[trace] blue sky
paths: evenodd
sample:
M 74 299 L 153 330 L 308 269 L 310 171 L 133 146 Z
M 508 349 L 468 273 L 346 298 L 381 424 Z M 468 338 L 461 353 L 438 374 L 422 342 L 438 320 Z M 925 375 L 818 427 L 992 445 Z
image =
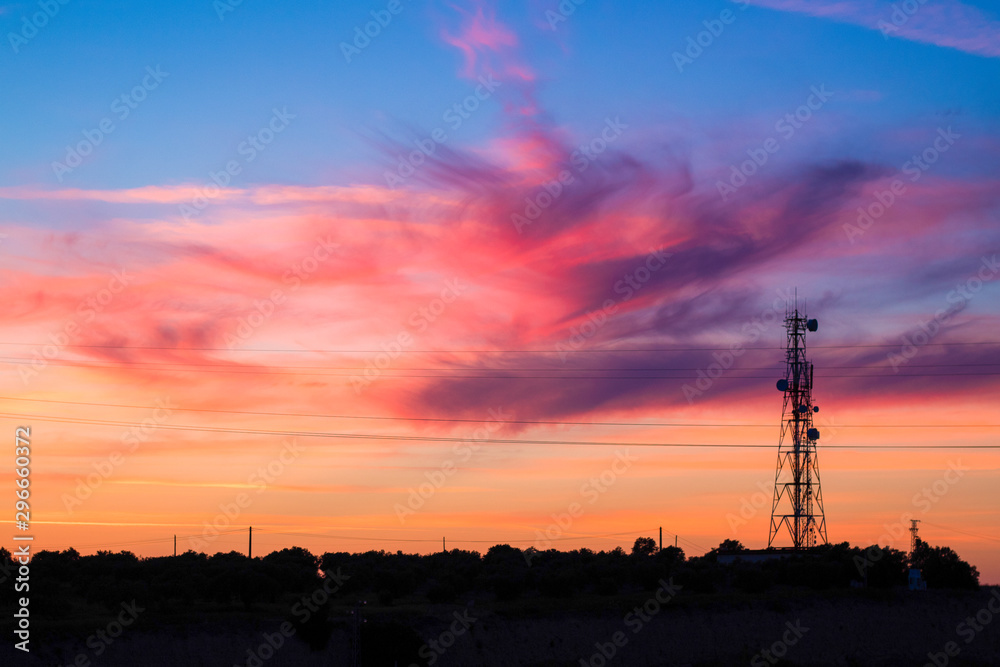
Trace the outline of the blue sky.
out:
M 16 55 L 7 44 L 0 79 L 5 91 L 0 173 L 8 184 L 56 185 L 50 163 L 64 156 L 66 147 L 111 114 L 110 102 L 139 83 L 147 66 L 160 67 L 170 75 L 65 183 L 77 187 L 119 187 L 197 181 L 230 158 L 239 142 L 266 122 L 275 106 L 297 115 L 287 135 L 241 177 L 244 183 L 350 183 L 382 164 L 370 141 L 381 133 L 428 132 L 441 124 L 441 112 L 470 93 L 474 85 L 458 75 L 462 55 L 441 40 L 442 31 L 457 29 L 456 13 L 443 3 L 402 3 L 403 11 L 349 64 L 338 47 L 386 3 L 319 3 L 307 7 L 244 2 L 220 20 L 210 2 L 128 4 L 74 1 L 64 6 Z M 736 3 L 646 3 L 637 8 L 590 0 L 551 31 L 544 16 L 556 3 L 501 2 L 496 15 L 514 28 L 537 73 L 540 96 L 552 121 L 583 137 L 611 114 L 654 129 L 710 162 L 714 156 L 697 153 L 705 134 L 732 127 L 767 138 L 776 119 L 803 103 L 811 86 L 824 84 L 836 93 L 826 115 L 840 126 L 833 137 L 818 136 L 801 150 L 894 163 L 904 156 L 907 147 L 876 139 L 904 128 L 955 122 L 972 133 L 996 132 L 998 60 L 894 37 L 887 41 L 878 30 Z M 681 73 L 673 57 L 725 10 L 736 19 Z M 488 104 L 455 135 L 456 142 L 477 146 L 497 130 L 502 121 L 499 106 Z M 37 5 L 7 5 L 1 15 L 4 34 L 15 31 Z M 964 169 L 991 170 L 992 164 L 961 165 Z
M 831 540 L 870 544 L 957 455 L 951 450 L 876 452 L 872 445 L 995 444 L 996 367 L 1000 365 L 1000 264 L 1000 11 L 995 3 L 928 0 L 884 37 L 878 22 L 892 20 L 895 4 L 886 0 L 771 0 L 638 3 L 586 0 L 552 30 L 558 0 L 400 2 L 401 11 L 348 63 L 341 47 L 390 2 L 242 3 L 220 17 L 212 0 L 141 3 L 39 0 L 0 4 L 0 282 L 8 298 L 0 342 L 11 356 L 0 378 L 0 394 L 12 401 L 70 401 L 51 410 L 82 422 L 51 426 L 39 479 L 55 492 L 38 509 L 53 520 L 51 542 L 81 543 L 85 521 L 110 524 L 100 539 L 158 537 L 157 526 L 201 526 L 274 445 L 266 433 L 200 433 L 200 426 L 289 428 L 266 413 L 353 415 L 346 430 L 396 435 L 467 436 L 454 422 L 415 422 L 428 416 L 482 422 L 499 406 L 536 425 L 505 424 L 504 438 L 593 438 L 660 443 L 748 442 L 765 448 L 722 458 L 704 450 L 655 449 L 578 529 L 596 535 L 659 524 L 663 507 L 695 507 L 670 528 L 705 546 L 733 537 L 759 547 L 768 516 L 735 536 L 724 517 L 774 476 L 772 445 L 778 433 L 783 309 L 774 299 L 795 289 L 822 326 L 813 338 L 824 441 L 858 449 L 823 451 Z M 447 454 L 437 446 L 382 439 L 361 445 L 310 438 L 309 462 L 254 505 L 252 524 L 402 535 L 393 505 Z M 454 541 L 531 535 L 602 462 L 607 449 L 493 445 L 405 531 Z M 971 471 L 926 518 L 972 535 L 927 534 L 983 566 L 986 581 L 1000 582 L 995 536 L 999 461 L 992 449 L 960 452 Z M 196 430 L 159 432 L 82 511 L 70 516 L 58 497 L 120 438 L 114 423 L 136 418 L 121 405 L 151 405 L 168 396 L 180 406 L 175 420 Z M 694 399 L 683 387 L 737 341 L 758 345 Z M 370 384 L 336 371 L 370 370 L 402 333 L 413 340 Z M 637 276 L 654 252 L 671 253 L 627 300 L 614 290 L 624 276 Z M 108 293 L 102 312 L 54 348 L 87 300 Z M 587 426 L 575 422 L 696 424 L 688 429 Z M 183 486 L 183 502 L 166 513 L 155 489 Z M 440 310 L 417 336 L 409 318 L 430 306 Z M 473 105 L 455 130 L 443 115 L 456 104 Z M 603 377 L 611 373 L 666 367 L 662 377 Z M 680 71 L 675 62 L 691 39 L 704 45 Z M 114 271 L 131 275 L 127 288 L 107 292 Z M 770 322 L 752 342 L 745 330 L 766 314 Z M 916 154 L 931 162 L 912 179 L 908 164 Z M 429 156 L 414 147 L 442 127 Z M 308 419 L 295 427 L 330 431 L 330 421 Z M 18 36 L 38 15 L 45 24 L 27 37 Z M 210 419 L 181 407 L 222 409 Z M 923 336 L 902 367 L 892 362 Z M 895 424 L 881 432 L 857 427 L 875 422 Z M 207 463 L 192 475 L 190 455 Z

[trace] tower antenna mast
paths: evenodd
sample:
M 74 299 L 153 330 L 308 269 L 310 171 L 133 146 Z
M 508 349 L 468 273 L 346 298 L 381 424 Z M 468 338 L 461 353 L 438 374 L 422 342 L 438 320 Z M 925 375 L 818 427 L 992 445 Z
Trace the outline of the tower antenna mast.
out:
M 768 544 L 768 548 L 773 548 L 780 535 L 787 533 L 792 548 L 798 550 L 811 548 L 817 544 L 828 542 L 820 481 L 817 448 L 819 430 L 813 426 L 813 414 L 819 410 L 812 400 L 813 364 L 806 359 L 805 333 L 818 330 L 818 321 L 799 314 L 797 300 L 790 311 L 786 310 L 785 326 L 787 334 L 785 377 L 777 382 L 777 389 L 783 393 L 783 407 Z

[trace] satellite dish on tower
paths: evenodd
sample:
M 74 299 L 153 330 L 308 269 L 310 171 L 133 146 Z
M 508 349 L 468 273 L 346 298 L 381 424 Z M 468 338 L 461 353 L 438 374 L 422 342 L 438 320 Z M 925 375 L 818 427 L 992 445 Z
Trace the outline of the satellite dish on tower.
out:
M 811 428 L 807 430 L 807 438 L 811 440 L 818 440 L 820 436 L 819 430 L 815 428 Z
M 809 319 L 806 323 L 806 328 L 811 332 L 816 332 L 818 329 L 818 319 Z
M 777 389 L 782 392 L 787 391 L 788 387 L 788 382 L 784 379 L 779 379 L 776 384 Z

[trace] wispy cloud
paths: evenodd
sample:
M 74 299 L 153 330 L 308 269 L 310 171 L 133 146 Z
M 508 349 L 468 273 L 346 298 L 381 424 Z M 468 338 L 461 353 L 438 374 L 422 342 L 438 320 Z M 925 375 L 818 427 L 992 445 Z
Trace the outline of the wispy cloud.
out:
M 956 0 L 937 0 L 923 4 L 913 3 L 918 8 L 910 15 L 901 8 L 902 3 L 892 3 L 884 1 L 864 2 L 853 0 L 748 0 L 751 4 L 776 10 L 806 14 L 811 16 L 858 25 L 881 32 L 885 35 L 950 48 L 985 57 L 1000 57 L 1000 22 L 977 8 Z

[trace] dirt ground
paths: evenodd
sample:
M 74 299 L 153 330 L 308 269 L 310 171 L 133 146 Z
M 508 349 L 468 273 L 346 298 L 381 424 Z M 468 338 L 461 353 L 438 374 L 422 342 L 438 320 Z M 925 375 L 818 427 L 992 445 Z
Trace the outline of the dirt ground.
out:
M 763 596 L 685 596 L 683 592 L 662 604 L 649 597 L 552 600 L 499 604 L 377 607 L 366 609 L 360 663 L 369 667 L 423 665 L 559 667 L 622 665 L 634 666 L 797 665 L 845 666 L 946 665 L 986 666 L 1000 664 L 1000 614 L 989 609 L 1000 610 L 1000 588 L 984 588 L 976 593 L 939 591 L 875 593 L 867 591 Z M 98 654 L 85 632 L 33 640 L 31 656 L 15 650 L 9 640 L 0 647 L 0 665 L 44 665 L 181 667 L 215 666 L 277 667 L 286 665 L 299 667 L 351 665 L 350 627 L 342 610 L 334 610 L 330 636 L 318 650 L 312 650 L 300 636 L 279 637 L 282 619 L 246 615 L 191 624 L 156 623 L 130 629 Z

